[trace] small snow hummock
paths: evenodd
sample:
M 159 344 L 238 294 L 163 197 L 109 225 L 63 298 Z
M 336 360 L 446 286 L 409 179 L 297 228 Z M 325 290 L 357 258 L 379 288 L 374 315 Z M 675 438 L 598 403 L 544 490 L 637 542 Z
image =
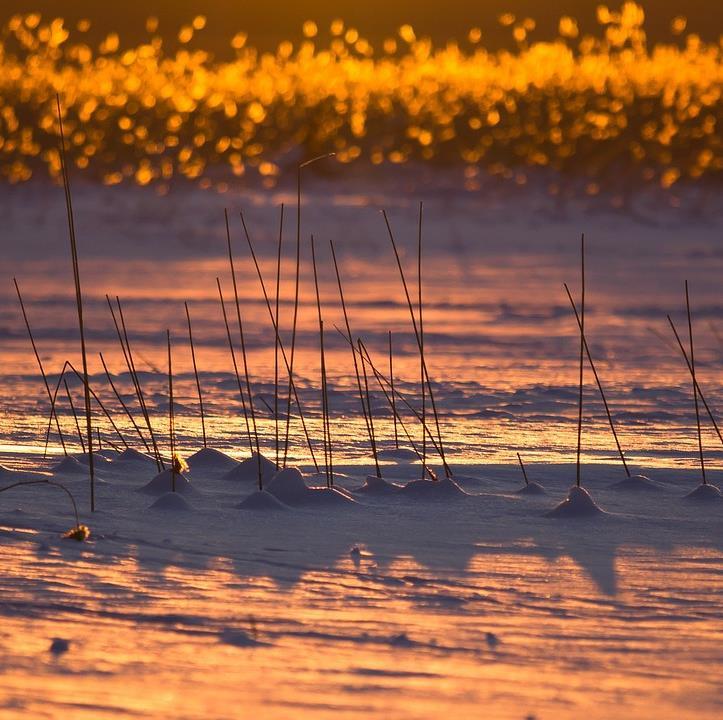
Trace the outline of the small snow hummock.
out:
M 372 494 L 384 494 L 395 493 L 401 490 L 402 486 L 396 483 L 391 482 L 379 477 L 372 475 L 368 475 L 363 485 L 352 490 L 353 493 Z
M 619 481 L 609 485 L 609 489 L 631 491 L 657 491 L 662 489 L 662 486 L 658 483 L 643 475 L 637 474 L 625 478 Z
M 521 487 L 517 492 L 519 494 L 524 494 L 535 495 L 546 494 L 546 490 L 541 484 L 534 481 L 531 481 Z
M 400 493 L 413 497 L 434 499 L 440 497 L 451 497 L 468 495 L 452 478 L 442 478 L 437 480 L 425 479 L 414 480 L 407 483 L 400 488 Z
M 285 510 L 288 508 L 275 496 L 265 490 L 257 490 L 251 494 L 235 507 L 245 510 L 257 510 L 266 511 Z
M 138 490 L 141 492 L 152 495 L 162 495 L 173 490 L 173 471 L 169 468 L 156 475 L 150 482 Z M 175 473 L 175 493 L 187 493 L 194 492 L 195 490 L 186 476 L 181 473 Z
M 594 501 L 586 489 L 578 486 L 572 486 L 566 498 L 554 508 L 545 515 L 548 517 L 565 517 L 569 518 L 586 517 L 597 515 L 604 512 Z
M 245 631 L 240 629 L 230 628 L 224 628 L 218 635 L 220 642 L 237 647 L 253 647 L 266 644 Z
M 700 483 L 695 489 L 684 496 L 685 498 L 700 501 L 713 501 L 721 499 L 722 495 L 720 489 L 716 486 L 709 483 Z
M 88 471 L 88 466 L 80 462 L 77 458 L 70 456 L 66 456 L 58 463 L 51 468 L 51 473 L 56 474 L 80 474 L 87 475 Z
M 116 457 L 117 455 L 116 451 L 110 450 L 96 450 L 93 451 L 94 463 L 99 465 L 111 462 L 111 459 Z M 86 451 L 85 453 L 79 453 L 74 456 L 79 462 L 87 466 L 89 463 L 89 455 Z
M 213 448 L 206 447 L 199 450 L 186 459 L 191 471 L 203 470 L 228 471 L 236 467 L 240 464 L 237 460 L 222 452 Z
M 390 460 L 401 462 L 406 461 L 413 461 L 418 459 L 417 454 L 411 449 L 399 447 L 401 448 L 391 448 L 379 450 L 377 456 L 379 459 Z
M 222 477 L 231 481 L 241 481 L 258 482 L 258 454 L 253 452 L 253 455 L 238 463 Z M 264 484 L 270 481 L 278 473 L 279 469 L 275 463 L 261 454 L 261 469 L 262 481 Z
M 177 492 L 167 492 L 154 501 L 151 505 L 149 509 L 166 511 L 181 512 L 192 510 L 192 508 L 186 500 Z
M 146 464 L 154 464 L 156 463 L 155 459 L 133 448 L 127 448 L 113 459 L 113 464 L 118 465 L 137 464 L 135 465 Z
M 351 497 L 335 488 L 319 487 L 308 487 L 300 471 L 296 468 L 285 468 L 276 474 L 266 488 L 269 492 L 282 502 L 288 505 L 346 504 L 355 502 Z

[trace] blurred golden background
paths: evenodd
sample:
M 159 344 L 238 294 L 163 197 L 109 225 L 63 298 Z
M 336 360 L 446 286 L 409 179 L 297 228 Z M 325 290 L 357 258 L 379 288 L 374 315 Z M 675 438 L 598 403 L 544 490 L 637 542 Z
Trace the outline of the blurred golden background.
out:
M 155 3 L 106 9 L 99 15 L 90 3 L 76 2 L 64 8 L 63 18 L 37 12 L 10 14 L 0 33 L 0 174 L 14 183 L 60 170 L 55 95 L 60 94 L 73 165 L 109 185 L 127 180 L 165 192 L 178 176 L 223 192 L 240 179 L 255 179 L 270 188 L 302 159 L 333 151 L 339 164 L 402 165 L 417 162 L 462 168 L 466 190 L 480 189 L 480 177 L 497 177 L 520 187 L 539 179 L 551 195 L 612 193 L 612 204 L 624 207 L 637 187 L 656 186 L 666 191 L 678 185 L 718 180 L 723 166 L 720 131 L 723 69 L 718 17 L 701 3 L 691 2 L 676 13 L 673 3 L 652 3 L 653 13 L 630 1 L 616 8 L 594 3 L 553 3 L 537 18 L 533 3 L 483 4 L 475 10 L 458 1 L 434 10 L 402 1 L 387 9 L 375 2 L 362 9 L 329 3 L 263 7 L 217 2 L 202 12 L 192 11 L 192 3 Z

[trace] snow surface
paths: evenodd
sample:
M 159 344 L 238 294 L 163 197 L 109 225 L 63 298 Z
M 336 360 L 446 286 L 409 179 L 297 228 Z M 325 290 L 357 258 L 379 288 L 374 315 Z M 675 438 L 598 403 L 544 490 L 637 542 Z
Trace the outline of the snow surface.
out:
M 0 268 L 0 458 L 3 480 L 50 478 L 70 488 L 92 536 L 84 543 L 59 538 L 76 523 L 69 499 L 54 486 L 22 486 L 0 494 L 0 714 L 1 718 L 237 718 L 240 712 L 264 718 L 543 718 L 602 720 L 617 718 L 716 719 L 722 715 L 723 504 L 710 485 L 701 491 L 689 378 L 665 322 L 666 312 L 681 322 L 683 278 L 691 279 L 700 381 L 712 408 L 723 407 L 720 342 L 720 220 L 641 204 L 629 215 L 572 207 L 562 216 L 534 191 L 521 200 L 493 193 L 483 198 L 446 190 L 425 195 L 425 341 L 453 483 L 434 460 L 439 483 L 423 480 L 418 462 L 394 448 L 391 415 L 375 385 L 371 389 L 384 481 L 377 482 L 350 365 L 349 349 L 332 329 L 340 320 L 335 282 L 325 247 L 319 244 L 322 303 L 326 323 L 335 489 L 322 487 L 297 419 L 292 417 L 287 468 L 277 475 L 275 424 L 264 401 L 273 398 L 273 345 L 256 278 L 240 239 L 236 210 L 245 208 L 267 278 L 273 272 L 278 202 L 294 203 L 293 193 L 232 192 L 224 198 L 181 188 L 162 198 L 136 188 L 99 188 L 77 183 L 74 189 L 92 380 L 132 448 L 97 464 L 96 513 L 90 514 L 86 463 L 63 459 L 55 429 L 51 427 L 48 460 L 43 459 L 48 403 L 19 314 L 11 278 L 18 276 L 51 386 L 66 357 L 77 358 L 77 321 L 65 232 L 62 190 L 38 184 L 5 189 L 0 198 L 4 262 Z M 388 207 L 407 268 L 413 268 L 417 198 L 390 178 L 355 188 L 335 180 L 308 179 L 303 230 L 336 239 L 353 328 L 385 370 L 387 330 L 393 330 L 398 387 L 418 404 L 419 356 L 378 208 Z M 190 464 L 179 486 L 196 488 L 194 494 L 171 493 L 166 473 L 155 497 L 139 492 L 158 472 L 108 387 L 96 354 L 103 350 L 121 394 L 145 432 L 109 317 L 104 293 L 122 298 L 151 420 L 165 458 L 168 453 L 165 327 L 174 336 L 177 447 Z M 622 492 L 609 484 L 622 475 L 601 404 L 588 374 L 585 393 L 582 484 L 605 512 L 578 513 L 585 496 L 573 488 L 577 392 L 577 330 L 562 289 L 565 280 L 577 294 L 579 232 L 588 239 L 588 336 L 632 471 L 651 479 L 658 492 Z M 261 494 L 215 292 L 216 275 L 229 290 L 222 207 L 229 205 L 264 471 Z M 306 248 L 296 362 L 298 387 L 321 464 L 317 317 Z M 199 413 L 182 303 L 187 298 L 194 321 L 210 448 L 201 452 Z M 706 423 L 705 446 L 709 480 L 720 487 L 722 450 Z M 284 264 L 282 331 L 289 334 L 291 265 Z M 58 408 L 71 452 L 80 451 L 70 410 Z M 521 489 L 518 449 L 531 474 L 546 493 Z M 97 412 L 105 448 L 120 439 Z M 82 386 L 70 376 L 67 381 L 81 408 Z M 65 643 L 62 654 L 51 651 L 55 638 Z M 547 517 L 562 501 L 563 517 Z

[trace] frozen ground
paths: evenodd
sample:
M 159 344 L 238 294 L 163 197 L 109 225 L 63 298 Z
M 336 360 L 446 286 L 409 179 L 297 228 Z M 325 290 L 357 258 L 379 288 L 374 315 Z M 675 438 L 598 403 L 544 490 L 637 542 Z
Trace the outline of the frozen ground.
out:
M 606 514 L 593 518 L 564 519 L 543 517 L 565 494 L 575 468 L 561 465 L 530 466 L 531 477 L 547 486 L 548 495 L 518 495 L 519 475 L 507 466 L 467 466 L 455 468 L 469 496 L 428 499 L 398 495 L 379 497 L 357 496 L 357 504 L 250 511 L 235 506 L 254 489 L 252 481 L 232 482 L 213 469 L 189 473 L 196 492 L 184 495 L 191 509 L 181 511 L 148 509 L 157 498 L 136 491 L 155 473 L 153 467 L 102 465 L 98 513 L 82 516 L 92 525 L 92 541 L 82 544 L 58 538 L 73 520 L 60 491 L 40 486 L 4 493 L 0 520 L 3 551 L 0 689 L 4 717 L 124 717 L 235 718 L 241 701 L 247 714 L 268 717 L 364 717 L 429 718 L 444 712 L 459 718 L 479 717 L 480 712 L 499 718 L 646 718 L 653 711 L 658 718 L 716 718 L 721 712 L 722 503 L 697 503 L 681 497 L 699 481 L 691 472 L 650 471 L 662 486 L 659 492 L 629 493 L 607 489 L 621 474 L 618 467 L 599 465 L 586 472 L 587 486 Z M 341 467 L 340 486 L 360 486 L 359 467 Z M 418 477 L 417 467 L 384 468 L 389 479 Z M 81 476 L 55 475 L 83 497 L 86 480 Z M 58 655 L 48 651 L 54 637 L 70 641 L 69 652 Z
M 58 539 L 73 523 L 68 499 L 54 487 L 36 486 L 0 493 L 2 572 L 0 583 L 0 710 L 3 717 L 237 717 L 240 701 L 249 716 L 424 718 L 436 716 L 522 718 L 713 718 L 721 715 L 723 504 L 682 499 L 699 481 L 689 381 L 665 325 L 667 311 L 682 325 L 683 279 L 691 280 L 701 383 L 712 406 L 720 407 L 719 280 L 723 266 L 719 219 L 643 208 L 638 216 L 598 214 L 574 206 L 561 218 L 541 199 L 486 198 L 440 191 L 425 194 L 425 317 L 429 358 L 451 464 L 468 497 L 356 496 L 357 503 L 251 512 L 236 507 L 253 489 L 253 481 L 225 481 L 219 469 L 191 469 L 187 511 L 149 508 L 157 498 L 137 491 L 155 474 L 152 465 L 100 464 L 97 513 L 88 513 L 87 481 L 82 474 L 57 476 L 75 492 L 92 541 L 82 544 Z M 184 327 L 183 300 L 190 300 L 213 446 L 241 459 L 249 454 L 214 287 L 217 274 L 231 296 L 224 251 L 222 208 L 247 209 L 271 286 L 278 201 L 291 203 L 286 219 L 284 285 L 288 301 L 294 221 L 291 195 L 251 193 L 222 196 L 180 189 L 161 199 L 148 191 L 76 185 L 75 204 L 90 335 L 92 379 L 131 446 L 137 446 L 104 380 L 97 353 L 102 350 L 128 402 L 132 391 L 113 332 L 103 294 L 122 295 L 155 427 L 166 449 L 165 327 L 174 333 L 179 443 L 186 458 L 200 447 L 198 413 Z M 12 275 L 19 279 L 45 366 L 54 382 L 65 358 L 78 359 L 61 190 L 29 185 L 3 191 L 0 282 L 0 464 L 23 473 L 48 472 L 61 457 L 57 436 L 51 435 L 51 459 L 43 460 L 47 404 L 13 294 Z M 337 241 L 354 332 L 364 337 L 383 368 L 387 329 L 394 330 L 398 384 L 414 398 L 417 363 L 405 305 L 378 207 L 387 206 L 411 274 L 414 262 L 416 195 L 336 184 L 310 183 L 303 233 L 314 232 L 321 247 L 324 310 L 327 327 L 341 320 L 326 241 Z M 658 491 L 629 493 L 607 487 L 623 477 L 590 376 L 586 396 L 583 481 L 606 514 L 572 519 L 544 517 L 574 482 L 576 338 L 561 282 L 578 292 L 577 247 L 583 229 L 588 239 L 589 335 L 632 466 L 660 483 Z M 350 356 L 342 341 L 330 341 L 334 449 L 340 486 L 358 487 L 372 466 L 350 379 Z M 255 394 L 270 398 L 273 374 L 269 325 L 234 211 L 232 221 Z M 318 430 L 318 353 L 310 269 L 305 264 L 298 370 L 312 430 Z M 530 479 L 546 485 L 547 495 L 519 495 L 518 449 L 527 460 Z M 719 441 L 705 431 L 710 480 L 721 485 Z M 379 393 L 374 399 L 382 447 L 390 448 L 392 425 Z M 419 477 L 419 466 L 385 463 L 384 475 L 399 482 Z M 273 421 L 257 398 L 264 451 L 271 455 Z M 292 423 L 292 460 L 309 472 L 310 459 Z M 75 452 L 72 416 L 63 404 L 63 427 Z M 99 417 L 105 445 L 119 440 Z M 3 472 L 3 486 L 19 476 Z

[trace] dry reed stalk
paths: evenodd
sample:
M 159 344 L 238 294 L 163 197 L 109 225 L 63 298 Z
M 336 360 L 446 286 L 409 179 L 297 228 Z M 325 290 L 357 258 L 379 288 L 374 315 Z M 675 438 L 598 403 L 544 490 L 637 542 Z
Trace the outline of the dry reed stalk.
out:
M 79 326 L 83 374 L 85 389 L 84 393 L 86 421 L 88 464 L 89 468 L 91 513 L 95 511 L 95 474 L 93 452 L 93 444 L 91 414 L 91 407 L 88 377 L 88 370 L 83 313 L 83 308 L 78 256 L 69 178 L 65 153 L 65 142 L 60 101 L 60 96 L 56 93 L 57 112 L 60 134 L 60 148 L 61 170 L 65 192 L 67 216 L 76 296 L 76 302 Z
M 419 209 L 418 232 L 418 298 L 419 332 L 420 372 L 421 398 L 421 412 L 423 426 L 426 420 L 425 366 L 426 367 L 424 352 L 423 306 L 422 287 L 422 235 L 423 203 L 419 202 Z M 426 434 L 422 429 L 422 454 L 426 460 Z
M 153 429 L 139 377 L 136 368 L 130 343 L 121 303 L 119 297 L 115 297 L 121 323 L 122 333 L 122 339 L 121 344 L 125 343 L 125 348 L 124 352 L 127 352 L 128 365 L 137 391 L 137 395 L 142 412 L 148 428 L 154 450 L 159 471 L 165 469 L 165 465 Z M 111 307 L 111 311 L 115 323 L 115 316 Z
M 225 302 L 223 295 L 219 278 L 216 278 L 217 285 L 227 338 L 229 349 L 231 355 L 234 372 L 237 382 L 244 417 L 251 456 L 253 456 L 254 448 L 246 403 L 237 364 L 235 351 L 232 340 L 226 311 Z
M 307 428 L 303 410 L 294 380 L 289 361 L 282 341 L 266 287 L 244 217 L 241 211 L 240 216 L 245 235 L 256 271 L 259 279 L 267 309 L 273 326 L 280 353 L 287 371 L 295 402 L 299 413 L 299 417 L 309 450 L 316 472 L 319 472 L 319 466 L 315 454 L 310 436 Z M 283 460 L 284 466 L 286 462 L 286 455 Z
M 240 308 L 240 304 L 233 258 L 229 225 L 227 211 L 224 209 L 230 269 L 232 280 L 242 355 L 243 368 L 252 426 L 256 449 L 257 460 L 258 482 L 259 490 L 262 490 L 262 468 L 258 429 L 256 419 L 255 409 L 249 375 L 246 347 Z
M 391 404 L 393 417 L 394 435 L 395 448 L 399 450 L 399 445 L 397 424 L 396 401 L 394 394 L 394 381 L 393 358 L 392 331 L 390 330 L 388 333 L 389 359 L 389 373 L 392 393 Z
M 390 380 L 383 375 L 376 367 L 371 359 L 370 355 L 363 342 L 361 342 L 361 350 L 354 349 L 361 357 L 363 350 L 364 359 L 371 369 L 379 381 L 384 383 L 387 387 L 391 386 Z M 421 422 L 421 415 L 419 412 L 399 389 L 395 386 L 394 393 L 402 402 L 417 420 Z M 439 449 L 436 439 L 428 426 L 424 426 L 427 432 L 427 436 L 435 450 L 439 455 Z M 335 326 L 336 331 L 346 340 L 347 339 L 342 330 Z
M 435 474 L 429 467 L 411 436 L 401 416 L 396 409 L 396 403 L 392 403 L 392 399 L 384 386 L 384 381 L 391 386 L 391 383 L 374 367 L 367 350 L 362 340 L 361 347 L 368 364 L 375 376 L 378 385 L 392 410 L 396 414 L 397 422 L 405 434 L 417 458 L 425 469 L 431 480 L 438 480 Z M 414 414 L 414 410 L 408 402 L 402 398 L 403 401 Z M 394 392 L 399 395 L 401 394 L 395 390 Z M 417 418 L 422 417 L 417 414 Z
M 435 427 L 437 434 L 438 444 L 435 443 L 442 461 L 446 476 L 451 477 L 452 473 L 446 461 L 442 439 L 438 413 L 431 383 L 425 359 L 421 352 L 422 348 L 421 340 L 408 286 L 392 229 L 385 211 L 381 210 L 387 229 L 394 253 L 397 265 L 405 294 L 417 345 L 420 352 L 420 359 L 424 373 L 427 388 L 435 422 Z M 422 426 L 427 426 L 425 421 Z
M 168 368 L 169 409 L 169 429 L 170 451 L 170 459 L 172 478 L 172 492 L 176 493 L 176 473 L 175 427 L 174 406 L 172 360 L 171 339 L 170 330 L 167 329 Z
M 373 445 L 372 434 L 361 381 L 355 348 L 353 341 L 344 293 L 333 241 L 330 240 L 330 245 L 337 282 L 342 310 L 347 334 L 346 337 L 351 349 L 359 399 L 370 443 L 373 451 Z M 381 469 L 376 454 L 373 452 L 375 463 L 376 477 L 382 478 Z
M 707 484 L 703 449 L 698 397 L 698 386 L 696 378 L 696 373 L 694 353 L 694 346 L 690 305 L 688 286 L 688 282 L 686 279 L 685 284 L 686 308 L 689 333 L 690 365 L 693 384 L 693 390 L 695 411 L 700 461 L 703 484 Z
M 20 305 L 26 328 L 28 333 L 35 358 L 52 408 L 54 406 L 53 399 L 42 361 L 39 355 L 27 314 L 22 296 L 16 278 L 13 278 L 13 280 Z M 60 425 L 59 419 L 55 413 L 51 411 L 51 424 L 54 417 L 64 455 L 68 455 L 63 434 Z
M 525 467 L 520 454 L 521 453 L 517 452 L 517 457 L 523 474 L 525 485 L 529 485 L 528 477 L 526 471 Z
M 363 376 L 366 400 L 367 412 L 369 420 L 372 448 L 375 464 L 378 468 L 378 454 L 373 419 L 373 414 L 370 395 L 364 355 L 361 348 L 363 347 L 361 339 L 357 339 L 357 343 L 361 362 L 362 378 Z
M 145 439 L 130 410 L 117 389 L 110 373 L 102 353 L 98 353 L 109 384 L 126 415 L 129 419 L 147 452 L 150 453 L 150 449 Z
M 584 338 L 585 310 L 585 272 L 584 249 L 584 233 L 581 237 L 581 308 L 579 321 L 580 341 L 579 364 L 579 391 L 578 414 L 577 441 L 576 470 L 576 484 L 579 488 L 581 484 L 581 447 L 582 425 L 583 401 L 584 363 L 584 347 L 585 343 Z
M 85 445 L 78 417 L 67 382 L 64 376 L 63 379 L 63 383 L 65 388 L 66 394 L 78 434 L 79 440 L 81 445 L 82 453 L 85 453 Z
M 203 447 L 207 448 L 207 440 L 204 409 L 203 398 L 196 358 L 191 321 L 188 303 L 184 300 L 184 305 L 186 314 L 190 346 L 199 403 L 202 429 Z
M 626 473 L 627 477 L 631 476 L 618 436 L 602 384 L 600 379 L 587 342 L 586 337 L 582 329 L 582 323 L 575 304 L 567 284 L 564 284 L 565 289 L 572 306 L 577 321 L 578 327 L 582 333 L 584 348 L 604 405 L 607 416 L 620 458 Z
M 696 379 L 695 383 L 698 393 L 716 432 L 722 444 L 723 444 L 723 436 L 712 412 L 706 400 L 702 390 Z M 685 350 L 676 328 L 669 314 L 667 318 L 670 324 L 684 359 L 691 375 L 692 378 L 693 375 L 693 371 L 687 354 Z
M 279 429 L 278 406 L 279 380 L 279 350 L 278 333 L 275 333 L 274 342 L 274 408 L 273 408 L 275 431 L 275 464 L 279 467 Z M 284 209 L 283 202 L 280 208 L 280 217 L 277 250 L 276 278 L 275 287 L 275 326 L 279 328 L 280 316 L 280 296 L 281 274 L 282 247 L 283 235 Z

